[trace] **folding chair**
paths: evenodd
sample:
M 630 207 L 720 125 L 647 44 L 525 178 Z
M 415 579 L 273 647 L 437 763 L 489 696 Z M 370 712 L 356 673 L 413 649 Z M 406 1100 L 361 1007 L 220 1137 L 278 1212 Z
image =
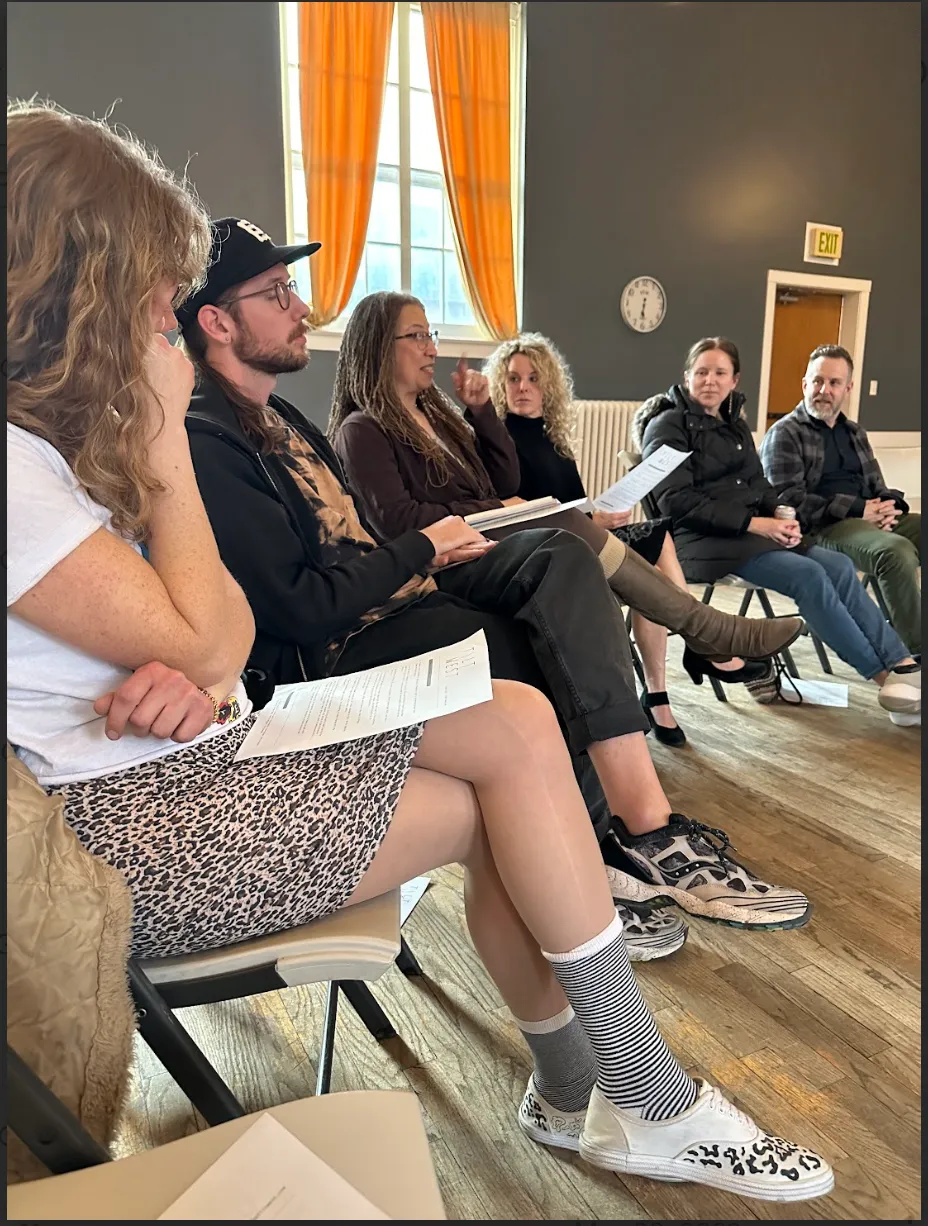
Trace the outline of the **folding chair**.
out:
M 328 985 L 316 1087 L 317 1095 L 329 1092 L 340 994 L 348 1000 L 374 1038 L 381 1042 L 397 1034 L 367 985 L 397 960 L 407 976 L 423 972 L 401 938 L 399 918 L 400 894 L 395 890 L 293 930 L 212 950 L 171 957 L 128 961 L 130 986 L 140 1015 L 139 1030 L 146 1042 L 207 1121 L 215 1125 L 245 1113 L 230 1090 L 173 1014 L 173 1009 L 234 999 L 287 987 L 322 982 Z
M 201 1175 L 265 1112 L 255 1113 L 114 1162 L 71 1113 L 8 1045 L 8 1126 L 51 1171 L 51 1176 L 7 1186 L 7 1212 L 11 1221 L 156 1220 Z M 418 1102 L 412 1093 L 392 1090 L 339 1093 L 289 1102 L 267 1112 L 375 1205 L 396 1220 L 446 1220 Z
M 872 592 L 879 607 L 886 621 L 891 623 L 891 618 L 879 585 L 874 575 L 864 575 L 858 572 L 861 576 L 864 589 Z

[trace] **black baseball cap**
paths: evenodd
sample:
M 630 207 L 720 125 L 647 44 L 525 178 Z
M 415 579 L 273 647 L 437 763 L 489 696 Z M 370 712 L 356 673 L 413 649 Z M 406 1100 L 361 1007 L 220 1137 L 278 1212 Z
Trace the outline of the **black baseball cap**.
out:
M 213 235 L 206 283 L 177 309 L 175 313 L 181 329 L 196 318 L 201 307 L 205 305 L 213 305 L 230 289 L 245 282 L 280 263 L 287 265 L 311 255 L 322 246 L 319 242 L 281 246 L 275 245 L 267 234 L 248 220 L 227 216 L 211 223 Z

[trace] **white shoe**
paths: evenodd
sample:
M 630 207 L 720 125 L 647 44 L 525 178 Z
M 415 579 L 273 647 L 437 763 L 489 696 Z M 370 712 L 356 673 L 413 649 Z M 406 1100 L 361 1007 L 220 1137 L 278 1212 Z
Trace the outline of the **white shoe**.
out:
M 890 671 L 879 692 L 878 700 L 881 706 L 888 711 L 907 714 L 920 714 L 921 686 L 921 672 L 920 667 L 909 672 Z
M 566 1112 L 553 1107 L 538 1092 L 532 1075 L 519 1109 L 518 1122 L 523 1131 L 535 1141 L 546 1145 L 579 1151 L 579 1139 L 587 1114 L 586 1109 L 575 1112 Z
M 890 721 L 895 725 L 906 727 L 921 726 L 921 717 L 920 713 L 913 714 L 894 711 L 890 711 L 889 714 Z
M 834 1186 L 834 1172 L 823 1158 L 809 1150 L 764 1132 L 708 1082 L 698 1082 L 700 1092 L 692 1108 L 662 1123 L 643 1121 L 637 1112 L 624 1111 L 610 1102 L 594 1087 L 579 1145 L 581 1156 L 594 1165 L 619 1172 L 674 1182 L 697 1182 L 745 1196 L 770 1201 L 798 1201 L 826 1195 Z

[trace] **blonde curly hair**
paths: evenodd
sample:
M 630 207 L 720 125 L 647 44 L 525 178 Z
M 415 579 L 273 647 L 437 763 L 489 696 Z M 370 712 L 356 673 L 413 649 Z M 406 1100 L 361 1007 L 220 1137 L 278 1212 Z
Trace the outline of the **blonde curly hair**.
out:
M 542 398 L 542 410 L 545 431 L 559 454 L 568 459 L 575 459 L 574 447 L 575 415 L 573 408 L 574 390 L 571 372 L 563 356 L 550 340 L 541 334 L 528 332 L 505 341 L 487 358 L 482 370 L 489 382 L 491 400 L 500 418 L 504 420 L 508 413 L 506 393 L 506 381 L 510 361 L 518 354 L 524 354 L 532 364 L 538 377 Z
M 49 442 L 60 452 L 89 496 L 112 512 L 113 528 L 133 540 L 146 539 L 154 493 L 161 488 L 149 465 L 150 395 L 144 367 L 152 336 L 151 301 L 162 277 L 177 283 L 176 305 L 205 279 L 210 247 L 209 220 L 190 185 L 169 172 L 155 154 L 132 135 L 106 122 L 75 115 L 52 103 L 32 100 L 7 103 L 7 420 Z

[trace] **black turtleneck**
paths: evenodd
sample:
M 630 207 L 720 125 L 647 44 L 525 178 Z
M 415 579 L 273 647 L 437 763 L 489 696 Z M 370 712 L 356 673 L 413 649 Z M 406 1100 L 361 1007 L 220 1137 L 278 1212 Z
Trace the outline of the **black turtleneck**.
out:
M 505 424 L 515 445 L 518 456 L 521 474 L 518 496 L 528 500 L 552 495 L 561 502 L 569 502 L 586 496 L 575 461 L 559 455 L 552 441 L 545 432 L 543 418 L 526 418 L 509 412 L 505 418 Z

